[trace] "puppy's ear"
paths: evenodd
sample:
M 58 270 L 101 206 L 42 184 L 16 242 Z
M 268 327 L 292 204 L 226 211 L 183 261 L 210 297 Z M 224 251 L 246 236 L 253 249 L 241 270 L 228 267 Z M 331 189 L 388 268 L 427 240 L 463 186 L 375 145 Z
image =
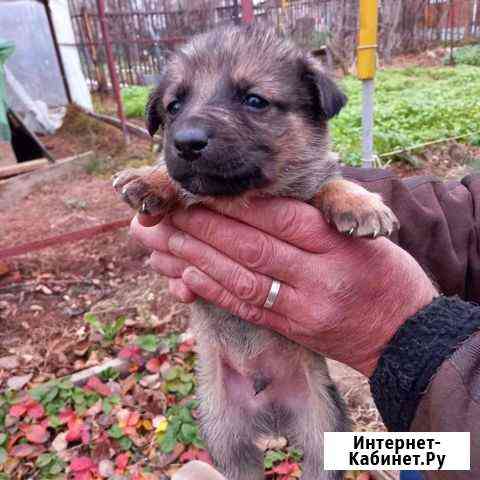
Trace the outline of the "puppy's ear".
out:
M 161 103 L 162 96 L 159 87 L 151 93 L 148 101 L 146 106 L 145 113 L 147 129 L 152 138 L 158 130 L 164 123 L 164 118 L 163 107 Z
M 312 105 L 314 116 L 328 120 L 338 114 L 347 102 L 347 98 L 337 85 L 328 75 L 324 73 L 323 69 L 320 63 L 311 56 L 303 60 L 302 71 L 302 80 L 307 83 L 313 103 Z

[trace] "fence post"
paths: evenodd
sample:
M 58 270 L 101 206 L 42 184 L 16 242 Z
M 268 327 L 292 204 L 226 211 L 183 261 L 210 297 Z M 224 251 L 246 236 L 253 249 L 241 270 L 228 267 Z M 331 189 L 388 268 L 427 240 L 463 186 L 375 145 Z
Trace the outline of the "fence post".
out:
M 245 23 L 252 23 L 254 19 L 254 13 L 253 0 L 242 0 L 242 21 Z
M 126 124 L 126 120 L 123 107 L 123 103 L 121 95 L 120 85 L 114 62 L 110 36 L 106 19 L 105 10 L 105 0 L 97 0 L 97 4 L 98 12 L 104 45 L 106 50 L 107 62 L 115 98 L 117 105 L 117 113 L 122 125 L 123 136 L 126 144 L 129 144 L 129 135 Z
M 357 68 L 358 78 L 362 80 L 363 88 L 363 106 L 362 115 L 363 137 L 362 147 L 363 165 L 364 168 L 372 168 L 374 164 L 373 135 L 374 121 L 374 80 L 376 71 L 377 55 L 378 15 L 378 5 L 377 0 L 360 0 L 360 26 L 358 48 Z

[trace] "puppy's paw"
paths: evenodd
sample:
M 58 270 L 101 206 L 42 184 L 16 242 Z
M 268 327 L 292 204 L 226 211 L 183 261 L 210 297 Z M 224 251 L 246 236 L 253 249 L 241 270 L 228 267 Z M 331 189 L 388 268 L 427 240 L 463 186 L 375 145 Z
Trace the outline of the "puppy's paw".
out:
M 361 237 L 367 237 L 390 236 L 393 231 L 398 229 L 399 223 L 396 217 L 390 209 L 380 201 L 380 202 L 362 198 L 357 206 L 350 205 L 345 209 L 334 206 L 324 213 L 326 218 L 330 223 L 334 224 L 338 231 L 352 236 Z
M 166 213 L 170 210 L 175 201 L 175 190 L 171 186 L 166 177 L 162 173 L 156 172 L 151 169 L 146 170 L 125 170 L 120 172 L 113 176 L 112 181 L 113 186 L 122 199 L 132 208 L 142 213 L 155 216 Z
M 372 193 L 357 185 L 344 180 L 338 180 L 326 185 L 316 197 L 316 204 L 323 214 L 326 220 L 335 226 L 339 232 L 358 237 L 367 237 L 390 236 L 393 231 L 399 228 L 399 223 L 394 213 L 383 202 L 379 195 Z

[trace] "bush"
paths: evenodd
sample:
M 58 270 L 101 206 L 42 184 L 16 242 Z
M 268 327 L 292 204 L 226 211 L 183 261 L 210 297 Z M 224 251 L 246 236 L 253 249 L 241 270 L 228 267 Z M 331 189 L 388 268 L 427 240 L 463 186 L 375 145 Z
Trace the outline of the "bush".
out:
M 124 103 L 125 113 L 128 118 L 137 117 L 142 118 L 144 117 L 145 107 L 147 103 L 150 92 L 150 88 L 141 86 L 132 86 L 122 89 L 122 97 Z
M 453 52 L 453 57 L 455 64 L 460 65 L 458 64 L 470 65 L 480 67 L 480 44 L 476 44 L 455 49 Z

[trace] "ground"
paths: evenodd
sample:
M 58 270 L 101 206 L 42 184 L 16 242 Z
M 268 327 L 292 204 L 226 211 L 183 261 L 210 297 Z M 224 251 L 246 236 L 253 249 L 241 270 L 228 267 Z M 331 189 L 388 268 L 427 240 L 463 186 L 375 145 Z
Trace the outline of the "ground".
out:
M 108 389 L 122 390 L 122 405 L 112 407 L 117 418 L 133 407 L 123 392 L 137 381 L 146 383 L 133 399 L 141 406 L 142 420 L 136 419 L 133 439 L 140 431 L 144 444 L 147 438 L 164 446 L 169 434 L 163 410 L 143 402 L 145 395 L 155 398 L 161 393 L 166 406 L 183 405 L 190 392 L 179 393 L 175 388 L 190 388 L 191 350 L 190 340 L 178 341 L 145 367 L 143 360 L 135 360 L 137 349 L 132 343 L 148 342 L 151 334 L 164 336 L 186 330 L 189 309 L 169 296 L 165 279 L 151 272 L 148 266 L 148 252 L 129 238 L 127 228 L 91 239 L 0 261 L 0 391 L 14 387 L 20 390 L 71 374 L 123 354 L 134 364 L 127 379 L 109 381 Z M 118 200 L 110 185 L 110 174 L 126 165 L 138 165 L 153 158 L 150 142 L 137 139 L 125 149 L 119 131 L 87 118 L 71 109 L 60 133 L 42 139 L 57 159 L 90 150 L 95 151 L 95 157 L 82 174 L 43 185 L 2 213 L 0 228 L 0 249 L 103 223 L 132 217 L 131 211 Z M 472 170 L 480 158 L 480 148 L 456 142 L 448 142 L 419 152 L 406 159 L 418 166 L 396 162 L 387 166 L 401 176 L 432 174 L 444 178 L 459 178 Z M 353 371 L 332 362 L 332 372 L 346 400 L 357 430 L 378 430 L 384 428 L 370 396 L 367 381 Z M 120 471 L 124 461 L 121 441 L 127 434 L 116 438 L 112 419 L 107 417 L 113 453 L 102 457 L 95 456 L 95 449 L 89 450 L 81 437 L 59 452 L 59 458 L 68 465 L 74 478 L 95 478 L 95 471 L 85 459 L 106 458 L 105 469 L 113 462 Z M 9 439 L 4 438 L 0 428 L 0 467 L 2 463 L 2 450 L 15 439 L 19 446 L 26 445 L 31 437 L 24 430 L 33 426 L 28 412 L 53 407 L 43 396 L 21 414 L 14 407 L 23 398 L 20 392 L 16 400 L 0 397 L 0 426 L 2 422 L 2 406 L 8 405 L 10 412 L 3 420 L 8 426 Z M 80 417 L 67 417 L 65 411 L 60 412 L 70 432 L 76 422 L 88 423 L 93 440 L 103 439 L 96 429 L 107 416 L 105 406 L 114 396 L 105 394 L 105 387 L 92 383 L 93 400 L 103 401 L 104 414 L 95 410 L 89 417 L 83 409 Z M 171 466 L 199 454 L 192 439 L 177 443 L 175 453 L 152 460 L 163 476 L 171 473 Z M 21 478 L 32 471 L 32 462 L 40 453 L 36 450 L 9 459 L 8 467 L 11 477 L 0 478 Z M 122 315 L 126 321 L 109 343 L 95 326 L 95 320 L 109 326 Z M 142 466 L 138 456 L 148 447 L 141 443 L 126 449 L 128 463 Z M 274 468 L 290 468 L 294 460 L 285 458 L 274 463 Z M 54 469 L 57 459 L 43 456 L 44 468 Z M 42 455 L 50 455 L 46 441 L 32 444 L 43 446 Z M 125 434 L 131 420 L 119 419 Z M 95 318 L 88 323 L 84 319 L 87 312 L 94 312 Z M 277 478 L 294 478 L 292 471 L 280 475 L 279 469 Z M 436 64 L 436 57 L 421 58 L 423 62 Z M 184 369 L 178 378 L 171 372 L 176 368 Z M 165 394 L 161 378 L 170 384 Z M 167 423 L 172 427 L 176 415 L 172 414 Z M 396 60 L 410 65 L 408 58 Z M 56 432 L 61 436 L 63 427 L 58 426 Z M 76 476 L 76 466 L 79 473 L 92 476 Z M 180 453 L 188 453 L 181 461 Z M 88 412 L 99 402 L 91 404 Z

